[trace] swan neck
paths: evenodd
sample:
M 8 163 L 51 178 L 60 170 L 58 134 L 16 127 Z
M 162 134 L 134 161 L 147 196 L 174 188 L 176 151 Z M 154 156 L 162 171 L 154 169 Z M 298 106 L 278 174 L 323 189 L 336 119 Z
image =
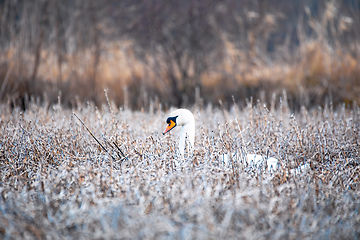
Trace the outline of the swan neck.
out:
M 195 135 L 195 124 L 192 122 L 190 122 L 182 127 L 180 134 L 179 144 L 179 148 L 180 154 L 184 155 L 186 143 L 186 141 L 191 144 L 191 149 L 192 149 L 194 145 Z

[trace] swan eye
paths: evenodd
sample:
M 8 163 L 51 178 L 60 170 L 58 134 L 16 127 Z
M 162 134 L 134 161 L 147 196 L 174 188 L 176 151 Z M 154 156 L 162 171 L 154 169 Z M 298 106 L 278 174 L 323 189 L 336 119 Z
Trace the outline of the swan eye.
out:
M 167 121 L 168 125 L 164 131 L 163 134 L 164 134 L 172 129 L 176 126 L 176 119 L 170 118 L 168 118 Z

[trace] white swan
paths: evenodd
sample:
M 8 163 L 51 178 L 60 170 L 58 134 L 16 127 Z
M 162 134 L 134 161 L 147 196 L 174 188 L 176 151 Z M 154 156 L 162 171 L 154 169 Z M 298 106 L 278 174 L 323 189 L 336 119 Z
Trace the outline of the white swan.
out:
M 180 133 L 179 146 L 179 151 L 182 156 L 183 156 L 185 151 L 186 141 L 188 140 L 191 150 L 194 146 L 195 134 L 195 120 L 193 115 L 189 110 L 185 109 L 177 109 L 170 114 L 166 121 L 168 125 L 166 129 L 164 130 L 163 134 L 167 133 L 175 127 L 177 126 L 181 126 L 182 128 Z
M 185 148 L 187 139 L 190 144 L 191 149 L 194 145 L 195 135 L 195 119 L 193 115 L 189 110 L 185 109 L 177 109 L 170 114 L 166 121 L 168 125 L 162 134 L 164 134 L 168 132 L 177 126 L 183 126 L 180 133 L 179 146 L 179 151 L 182 156 L 184 156 Z M 252 154 L 247 154 L 245 158 L 248 165 L 254 166 L 258 166 L 263 163 L 265 159 L 262 155 Z M 271 157 L 266 160 L 268 171 L 272 171 L 277 170 L 278 164 L 278 159 Z M 225 154 L 219 157 L 226 165 L 229 164 L 229 155 Z

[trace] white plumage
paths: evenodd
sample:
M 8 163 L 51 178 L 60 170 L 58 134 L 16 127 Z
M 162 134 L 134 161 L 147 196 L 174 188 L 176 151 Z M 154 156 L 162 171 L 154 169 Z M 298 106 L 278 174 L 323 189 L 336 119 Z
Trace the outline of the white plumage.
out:
M 181 126 L 181 129 L 179 141 L 179 153 L 183 156 L 185 151 L 186 141 L 187 139 L 192 149 L 195 141 L 195 119 L 193 115 L 189 110 L 185 109 L 177 109 L 170 114 L 166 121 L 168 125 L 166 129 L 164 130 L 163 134 L 168 132 L 177 126 Z M 279 161 L 273 157 L 266 159 L 261 155 L 255 154 L 246 154 L 245 160 L 248 165 L 253 166 L 258 166 L 266 162 L 267 167 L 268 171 L 273 171 L 277 170 Z M 225 154 L 219 157 L 227 166 L 230 161 L 229 155 Z

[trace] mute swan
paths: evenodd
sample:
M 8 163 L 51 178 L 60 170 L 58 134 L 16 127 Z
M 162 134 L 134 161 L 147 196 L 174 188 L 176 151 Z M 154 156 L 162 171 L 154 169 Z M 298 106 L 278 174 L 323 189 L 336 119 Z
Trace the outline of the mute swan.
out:
M 195 135 L 195 120 L 193 114 L 189 110 L 185 109 L 177 109 L 170 114 L 166 121 L 168 125 L 162 134 L 164 134 L 168 132 L 177 126 L 182 126 L 180 134 L 179 145 L 179 151 L 182 156 L 184 155 L 186 140 L 188 140 L 192 149 L 194 145 Z M 265 159 L 262 155 L 252 154 L 247 154 L 245 159 L 247 163 L 252 166 L 256 166 L 262 164 Z M 268 167 L 268 171 L 277 170 L 278 160 L 275 158 L 271 157 L 265 160 Z M 222 159 L 225 164 L 229 164 L 229 156 L 226 154 L 219 157 Z
M 190 143 L 190 147 L 193 148 L 194 144 L 195 136 L 195 120 L 193 115 L 189 110 L 185 109 L 177 109 L 170 114 L 166 121 L 168 125 L 164 131 L 163 134 L 167 133 L 175 127 L 177 126 L 181 126 L 182 128 L 181 129 L 179 143 L 179 151 L 182 156 L 184 155 L 186 140 Z

